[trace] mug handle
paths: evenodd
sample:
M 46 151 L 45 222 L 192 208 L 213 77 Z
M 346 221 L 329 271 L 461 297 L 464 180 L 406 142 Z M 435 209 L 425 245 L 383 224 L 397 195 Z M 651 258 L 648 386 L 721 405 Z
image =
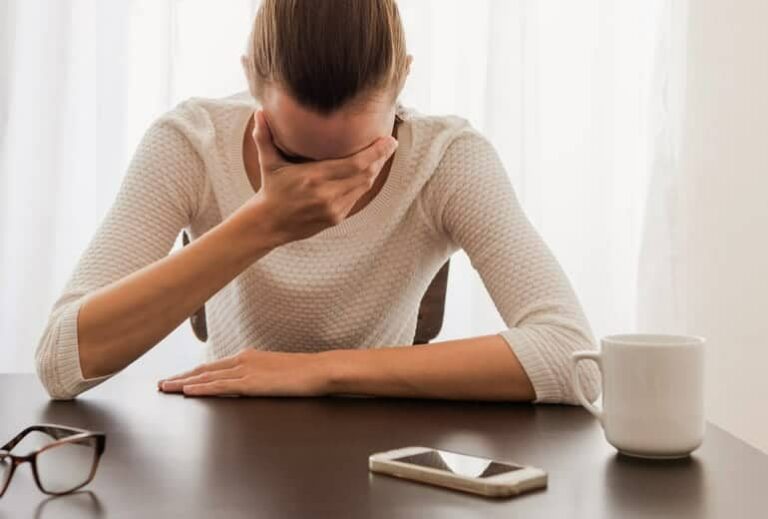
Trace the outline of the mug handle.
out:
M 571 361 L 571 382 L 573 390 L 581 404 L 592 414 L 602 422 L 603 420 L 603 410 L 589 402 L 583 393 L 579 378 L 577 366 L 580 361 L 585 360 L 591 360 L 595 361 L 601 371 L 602 370 L 601 353 L 596 351 L 577 351 L 572 354 Z

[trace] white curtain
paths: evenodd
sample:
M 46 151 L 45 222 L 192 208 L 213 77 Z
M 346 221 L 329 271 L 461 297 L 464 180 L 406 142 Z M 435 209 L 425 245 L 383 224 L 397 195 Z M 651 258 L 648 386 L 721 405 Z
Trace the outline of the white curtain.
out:
M 658 143 L 651 123 L 658 91 L 652 78 L 670 62 L 658 59 L 659 33 L 665 22 L 666 2 L 599 0 L 400 0 L 410 51 L 416 59 L 401 101 L 425 113 L 452 113 L 466 117 L 495 143 L 527 212 L 564 267 L 581 298 L 596 335 L 636 329 L 638 269 L 649 182 Z M 95 0 L 5 0 L 0 3 L 0 301 L 0 371 L 31 371 L 32 354 L 48 313 L 79 256 L 110 205 L 138 139 L 154 118 L 189 96 L 222 96 L 247 88 L 238 62 L 258 0 L 141 0 L 102 2 Z M 465 255 L 459 252 L 452 260 L 444 329 L 437 340 L 497 332 L 504 325 Z M 186 324 L 129 370 L 159 376 L 182 369 L 198 361 L 203 347 L 193 339 Z

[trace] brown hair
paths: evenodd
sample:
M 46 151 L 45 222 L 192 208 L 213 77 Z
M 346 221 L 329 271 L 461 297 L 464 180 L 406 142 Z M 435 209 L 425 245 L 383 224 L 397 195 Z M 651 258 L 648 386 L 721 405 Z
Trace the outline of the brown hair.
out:
M 265 84 L 277 83 L 301 104 L 322 114 L 331 113 L 349 102 L 384 89 L 393 89 L 393 99 L 401 91 L 408 68 L 404 32 L 399 13 L 394 0 L 263 0 L 255 18 L 243 62 L 246 67 L 252 95 L 259 97 Z

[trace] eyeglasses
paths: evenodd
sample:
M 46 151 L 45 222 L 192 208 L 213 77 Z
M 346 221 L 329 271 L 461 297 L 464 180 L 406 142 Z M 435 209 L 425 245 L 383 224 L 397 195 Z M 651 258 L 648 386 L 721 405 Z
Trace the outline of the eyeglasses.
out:
M 5 493 L 17 467 L 23 463 L 30 462 L 35 482 L 41 491 L 50 495 L 61 495 L 73 492 L 83 487 L 93 479 L 100 459 L 105 447 L 106 434 L 72 427 L 47 424 L 29 426 L 6 444 L 0 448 L 0 498 Z M 25 455 L 13 455 L 10 451 L 32 432 L 43 433 L 54 440 Z

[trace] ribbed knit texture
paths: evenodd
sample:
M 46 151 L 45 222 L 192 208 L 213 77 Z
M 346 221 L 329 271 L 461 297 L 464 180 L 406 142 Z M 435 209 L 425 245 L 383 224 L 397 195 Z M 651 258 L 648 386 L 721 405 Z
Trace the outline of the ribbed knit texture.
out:
M 507 327 L 499 332 L 518 357 L 535 388 L 538 402 L 577 403 L 569 383 L 569 357 L 574 350 L 595 348 L 590 328 L 564 272 L 521 210 L 508 176 L 491 144 L 462 118 L 427 116 L 398 105 L 403 122 L 398 131 L 399 144 L 387 181 L 372 202 L 339 224 L 309 238 L 278 247 L 252 265 L 206 303 L 209 333 L 208 356 L 213 360 L 249 347 L 266 350 L 304 352 L 344 348 L 408 347 L 413 341 L 421 298 L 439 268 L 456 251 L 463 248 L 480 275 Z M 220 223 L 254 194 L 242 160 L 242 138 L 255 102 L 246 92 L 219 99 L 191 98 L 155 120 L 137 147 L 114 205 L 81 258 L 60 299 L 55 304 L 36 353 L 38 375 L 53 398 L 69 399 L 110 377 L 84 379 L 79 365 L 77 315 L 84 296 L 166 256 L 181 230 L 187 228 L 194 239 Z M 589 363 L 580 363 L 581 382 L 589 399 L 599 393 L 598 371 Z

